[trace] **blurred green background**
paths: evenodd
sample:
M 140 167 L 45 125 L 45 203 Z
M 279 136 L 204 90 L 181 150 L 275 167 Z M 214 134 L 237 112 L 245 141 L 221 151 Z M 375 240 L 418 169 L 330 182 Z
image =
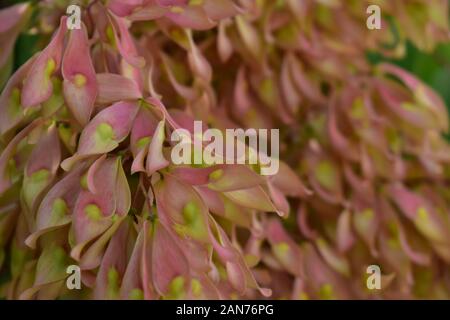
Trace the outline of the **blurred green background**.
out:
M 441 94 L 449 108 L 450 104 L 450 43 L 440 45 L 433 54 L 423 54 L 411 45 L 408 45 L 407 55 L 403 60 L 395 62 L 400 66 L 410 71 L 415 74 Z
M 378 54 L 373 52 L 368 54 L 368 59 L 375 64 L 384 61 L 389 61 L 411 72 L 421 79 L 437 91 L 445 101 L 450 114 L 450 43 L 440 44 L 433 53 L 428 54 L 420 51 L 410 43 L 408 43 L 405 57 L 399 60 L 389 60 Z

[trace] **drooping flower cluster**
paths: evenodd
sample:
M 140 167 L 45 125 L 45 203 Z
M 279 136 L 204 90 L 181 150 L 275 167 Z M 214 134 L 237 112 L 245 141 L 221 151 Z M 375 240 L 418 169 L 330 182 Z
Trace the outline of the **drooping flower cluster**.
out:
M 65 9 L 75 1 L 46 1 L 36 4 L 19 4 L 0 11 L 0 86 L 5 83 L 0 99 L 0 271 L 0 296 L 12 299 L 199 299 L 264 298 L 283 299 L 450 298 L 450 147 L 442 135 L 448 131 L 448 115 L 444 104 L 433 90 L 404 70 L 390 64 L 369 65 L 365 56 L 369 50 L 395 57 L 402 56 L 407 39 L 423 50 L 431 50 L 440 42 L 449 41 L 448 0 L 348 1 L 280 0 L 143 0 L 77 1 L 82 9 L 81 29 L 68 30 Z M 280 128 L 280 171 L 274 176 L 260 175 L 261 164 L 176 165 L 171 161 L 172 131 L 182 128 L 194 133 L 193 120 L 201 120 L 211 128 Z M 48 39 L 45 45 L 9 77 L 16 37 L 28 28 Z M 366 9 L 373 1 L 380 6 L 384 16 L 382 30 L 366 29 Z M 71 290 L 66 286 L 67 268 L 73 264 L 81 269 L 82 290 Z M 378 265 L 382 272 L 380 291 L 366 287 L 367 266 Z

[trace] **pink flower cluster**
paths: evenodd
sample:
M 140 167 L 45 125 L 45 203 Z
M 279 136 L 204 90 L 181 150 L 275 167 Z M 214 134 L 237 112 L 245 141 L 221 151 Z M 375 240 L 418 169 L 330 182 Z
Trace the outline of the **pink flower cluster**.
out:
M 443 101 L 433 90 L 405 70 L 387 63 L 372 66 L 365 57 L 369 49 L 391 57 L 401 57 L 409 40 L 421 50 L 431 51 L 438 43 L 450 41 L 447 0 L 379 1 L 384 17 L 390 17 L 398 32 L 396 36 L 385 18 L 381 30 L 366 29 L 368 1 L 258 0 L 142 0 L 78 1 L 82 14 L 81 29 L 68 30 L 65 9 L 75 1 L 46 0 L 35 4 L 19 4 L 0 11 L 0 115 L 0 270 L 5 280 L 0 281 L 0 296 L 12 299 L 291 299 L 450 298 L 450 146 L 442 135 L 448 131 L 448 115 Z M 193 132 L 193 120 L 201 120 L 211 128 L 280 128 L 280 170 L 275 176 L 262 176 L 260 164 L 174 165 L 171 160 L 171 133 L 179 127 Z M 45 39 L 42 49 L 12 74 L 14 42 L 20 33 L 29 31 Z M 381 290 L 369 290 L 366 284 L 368 265 L 381 266 Z M 80 266 L 82 289 L 70 290 L 66 285 L 68 265 Z

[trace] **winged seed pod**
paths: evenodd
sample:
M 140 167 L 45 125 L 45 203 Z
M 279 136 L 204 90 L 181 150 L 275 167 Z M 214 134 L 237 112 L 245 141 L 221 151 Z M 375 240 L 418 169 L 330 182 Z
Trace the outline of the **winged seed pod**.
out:
M 389 58 L 403 57 L 408 41 L 422 51 L 433 51 L 440 43 L 449 43 L 448 0 L 378 1 L 384 16 L 381 30 L 372 31 L 365 28 L 366 10 L 372 1 L 165 0 L 82 1 L 80 29 L 68 29 L 65 10 L 73 1 L 48 0 L 11 6 L 0 10 L 0 195 L 0 298 L 16 299 L 391 299 L 450 298 L 450 147 L 444 136 L 449 130 L 447 108 L 438 94 L 408 71 L 389 63 L 370 64 L 367 51 Z M 196 139 L 212 128 L 217 135 L 233 129 L 279 129 L 280 160 L 275 175 L 262 175 L 264 163 L 210 163 L 200 156 Z M 23 32 L 38 37 L 28 60 L 21 65 L 12 59 L 16 38 Z M 176 163 L 171 155 L 178 146 L 171 137 L 180 130 L 192 164 Z M 381 266 L 381 290 L 369 290 L 366 284 L 368 265 Z M 81 290 L 70 290 L 66 283 L 71 265 L 80 267 Z M 256 154 L 250 140 L 242 146 L 250 154 Z M 200 132 L 196 131 L 196 120 L 201 120 Z M 216 149 L 212 157 L 226 151 Z

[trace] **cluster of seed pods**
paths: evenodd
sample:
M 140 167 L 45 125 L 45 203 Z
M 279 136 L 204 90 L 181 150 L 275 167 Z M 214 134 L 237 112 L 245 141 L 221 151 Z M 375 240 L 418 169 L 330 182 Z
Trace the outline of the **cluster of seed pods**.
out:
M 431 51 L 440 43 L 450 41 L 447 0 L 382 1 L 350 0 L 128 0 L 92 1 L 46 0 L 35 3 L 22 3 L 0 10 L 0 170 L 0 297 L 15 299 L 381 299 L 450 298 L 450 146 L 443 136 L 449 130 L 446 105 L 434 91 L 407 71 L 388 63 L 374 65 L 367 62 L 368 51 L 394 58 L 403 56 L 407 40 L 422 51 Z M 175 165 L 171 158 L 173 131 L 181 128 L 193 132 L 193 120 L 200 120 L 209 128 L 263 128 L 280 130 L 280 162 L 276 175 L 262 176 L 259 164 Z M 37 52 L 14 72 L 13 49 L 20 33 L 40 34 Z M 381 30 L 366 28 L 367 6 L 377 3 L 384 14 Z M 81 28 L 68 29 L 66 7 L 75 4 L 81 7 Z M 367 267 L 377 264 L 381 271 L 381 288 L 371 291 L 367 286 Z M 67 288 L 68 267 L 74 265 L 81 270 L 81 290 Z

